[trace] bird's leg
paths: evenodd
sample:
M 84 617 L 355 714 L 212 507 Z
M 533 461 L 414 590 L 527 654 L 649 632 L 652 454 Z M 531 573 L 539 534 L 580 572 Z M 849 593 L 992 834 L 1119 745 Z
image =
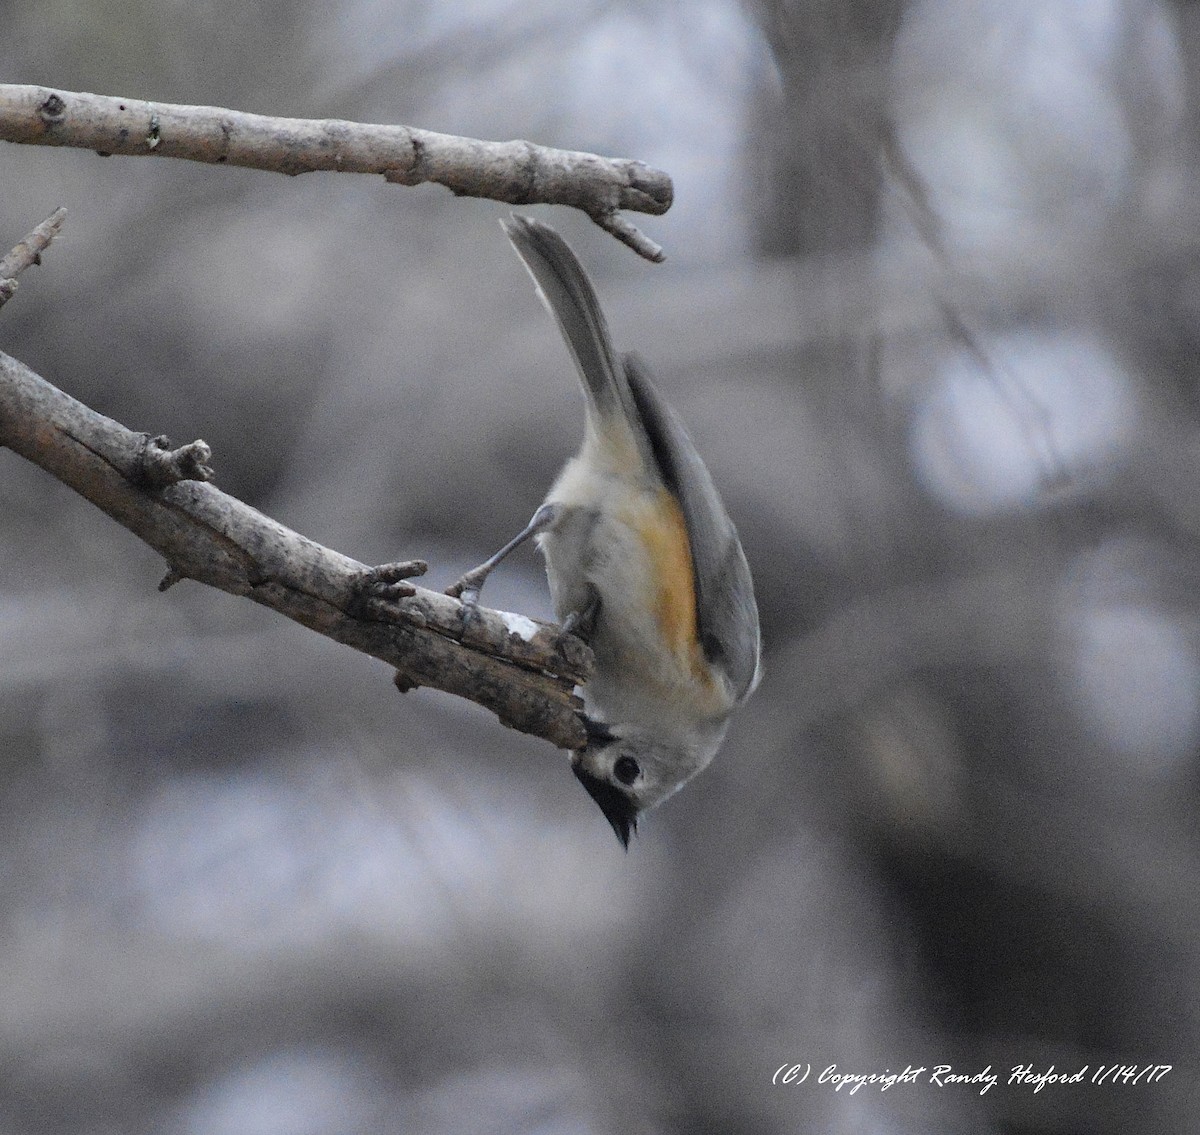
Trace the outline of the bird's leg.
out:
M 466 573 L 444 591 L 447 595 L 460 598 L 466 605 L 476 605 L 483 585 L 491 571 L 513 551 L 531 538 L 551 527 L 559 517 L 559 507 L 554 504 L 543 504 L 535 513 L 524 529 L 494 554 L 478 566 Z

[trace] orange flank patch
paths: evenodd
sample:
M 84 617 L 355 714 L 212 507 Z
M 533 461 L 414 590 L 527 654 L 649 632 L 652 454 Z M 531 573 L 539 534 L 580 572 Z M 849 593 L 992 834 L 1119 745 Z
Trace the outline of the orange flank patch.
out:
M 653 564 L 657 565 L 655 613 L 661 634 L 671 650 L 701 681 L 709 677 L 698 648 L 693 565 L 684 517 L 679 503 L 669 491 L 661 488 L 644 515 L 639 517 L 636 528 Z

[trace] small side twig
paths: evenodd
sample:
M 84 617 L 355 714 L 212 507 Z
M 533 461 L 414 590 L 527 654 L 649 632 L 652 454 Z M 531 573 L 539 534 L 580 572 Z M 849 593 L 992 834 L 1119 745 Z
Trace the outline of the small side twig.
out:
M 413 186 L 426 182 L 440 183 L 457 195 L 487 198 L 515 205 L 558 204 L 577 208 L 640 255 L 658 262 L 663 250 L 618 214 L 622 209 L 661 216 L 674 200 L 670 176 L 641 162 L 537 145 L 523 140 L 497 142 L 454 136 L 407 126 L 273 117 L 214 107 L 169 104 L 13 84 L 0 84 L 0 140 L 28 144 L 78 147 L 109 155 L 172 157 L 206 163 L 234 165 L 291 175 L 319 171 L 379 174 L 391 183 Z
M 0 259 L 0 307 L 11 298 L 17 291 L 17 276 L 29 266 L 40 263 L 40 255 L 58 234 L 65 220 L 67 210 L 60 206 L 51 215 L 28 234 L 10 251 Z
M 663 248 L 640 231 L 614 209 L 600 213 L 591 213 L 592 220 L 597 224 L 645 258 L 656 263 L 662 262 L 666 257 Z
M 357 585 L 361 598 L 361 614 L 369 617 L 374 610 L 382 610 L 384 615 L 395 608 L 390 607 L 396 599 L 413 597 L 416 593 L 416 587 L 406 581 L 424 575 L 428 569 L 427 562 L 419 560 L 410 560 L 375 566 L 362 573 Z

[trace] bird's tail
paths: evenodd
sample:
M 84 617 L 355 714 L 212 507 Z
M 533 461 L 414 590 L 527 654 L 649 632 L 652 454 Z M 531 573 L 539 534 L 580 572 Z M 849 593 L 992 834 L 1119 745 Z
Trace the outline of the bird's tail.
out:
M 613 349 L 607 323 L 589 278 L 572 250 L 554 229 L 531 218 L 513 214 L 511 219 L 500 221 L 535 282 L 541 298 L 559 326 L 579 373 L 587 400 L 589 425 L 601 434 L 620 424 L 631 431 L 637 420 L 637 410 L 624 374 L 624 365 Z

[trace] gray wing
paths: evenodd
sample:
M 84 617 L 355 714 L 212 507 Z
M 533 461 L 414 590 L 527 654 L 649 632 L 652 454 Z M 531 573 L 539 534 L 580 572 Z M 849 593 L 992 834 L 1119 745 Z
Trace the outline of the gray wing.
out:
M 760 629 L 751 575 L 737 532 L 724 507 L 712 478 L 677 416 L 655 390 L 642 360 L 634 354 L 624 355 L 625 373 L 656 464 L 664 483 L 680 502 L 688 531 L 695 578 L 698 631 L 706 658 L 726 671 L 739 701 L 748 696 L 760 677 Z

